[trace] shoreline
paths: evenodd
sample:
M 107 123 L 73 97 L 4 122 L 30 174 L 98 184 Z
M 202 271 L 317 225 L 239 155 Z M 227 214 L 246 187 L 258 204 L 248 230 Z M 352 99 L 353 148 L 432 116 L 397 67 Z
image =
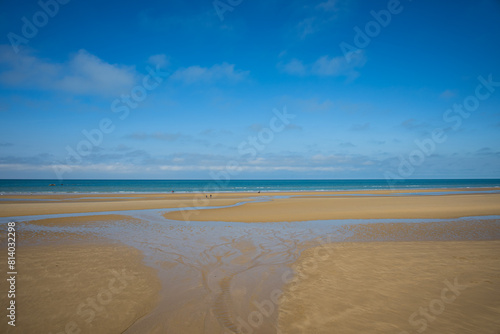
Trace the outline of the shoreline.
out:
M 4 192 L 0 191 L 0 196 L 12 197 L 13 196 L 17 197 L 46 196 L 82 196 L 86 195 L 91 196 L 123 196 L 156 195 L 166 195 L 177 194 L 181 195 L 218 194 L 257 194 L 259 190 L 244 190 L 239 191 L 229 190 L 227 191 L 221 190 L 211 192 L 195 191 L 176 191 L 173 193 L 170 191 L 160 191 L 154 192 L 148 191 L 142 192 L 128 191 L 108 192 L 66 192 L 62 191 L 32 192 Z M 376 192 L 381 191 L 394 192 L 419 191 L 423 192 L 439 190 L 444 191 L 448 191 L 452 190 L 457 191 L 500 191 L 500 186 L 470 187 L 415 187 L 399 188 L 383 187 L 366 189 L 368 188 L 339 189 L 335 190 L 329 189 L 313 189 L 304 190 L 298 189 L 276 190 L 261 190 L 259 194 L 263 195 L 289 193 L 326 193 L 330 194 L 356 192 Z

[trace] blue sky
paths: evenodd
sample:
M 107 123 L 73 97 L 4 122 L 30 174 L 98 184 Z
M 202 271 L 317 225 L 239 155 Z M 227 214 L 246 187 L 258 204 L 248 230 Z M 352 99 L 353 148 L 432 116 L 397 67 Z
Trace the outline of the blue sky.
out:
M 159 179 L 182 178 L 458 178 L 500 178 L 500 1 L 440 1 L 420 0 L 360 1 L 348 0 L 288 1 L 223 0 L 215 1 L 83 1 L 73 0 L 21 1 L 0 1 L 0 120 L 0 178 L 148 178 Z

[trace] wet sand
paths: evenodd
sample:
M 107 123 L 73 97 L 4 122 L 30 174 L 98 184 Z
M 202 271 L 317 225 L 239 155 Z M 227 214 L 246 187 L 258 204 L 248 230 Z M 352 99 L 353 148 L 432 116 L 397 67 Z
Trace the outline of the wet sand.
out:
M 136 249 L 119 244 L 96 243 L 94 239 L 68 238 L 65 243 L 63 239 L 53 240 L 58 235 L 51 235 L 46 244 L 32 246 L 22 245 L 17 248 L 16 312 L 16 327 L 11 327 L 4 319 L 0 325 L 0 332 L 5 333 L 121 333 L 154 308 L 157 302 L 160 285 L 156 272 L 142 262 L 143 255 Z M 0 290 L 8 291 L 7 281 L 4 279 L 0 281 Z M 1 307 L 5 314 L 8 298 L 1 298 Z M 32 235 L 29 239 L 39 239 Z
M 296 259 L 296 246 L 302 241 L 313 237 L 297 237 L 293 231 L 288 233 L 276 228 L 241 229 L 233 225 L 213 226 L 205 224 L 166 223 L 160 213 L 145 212 L 133 217 L 124 215 L 98 215 L 77 217 L 53 218 L 17 223 L 20 237 L 19 251 L 30 255 L 26 256 L 18 255 L 18 262 L 24 264 L 19 269 L 19 291 L 24 293 L 17 298 L 18 304 L 29 304 L 29 316 L 18 318 L 28 333 L 35 327 L 47 332 L 59 333 L 63 329 L 59 326 L 75 320 L 83 333 L 233 333 L 238 331 L 238 316 L 244 316 L 252 311 L 253 301 L 268 293 L 269 289 L 279 283 L 278 278 L 288 265 Z M 117 312 L 110 313 L 102 311 L 106 323 L 99 322 L 97 317 L 87 326 L 86 320 L 91 315 L 87 309 L 78 309 L 80 304 L 87 301 L 94 289 L 97 296 L 103 288 L 102 282 L 112 278 L 112 270 L 122 268 L 125 264 L 136 269 L 130 269 L 142 275 L 136 289 L 120 294 L 120 304 L 115 308 L 114 299 L 108 304 Z M 260 327 L 263 333 L 273 333 L 277 312 L 269 319 L 273 319 Z M 134 254 L 138 253 L 134 248 L 140 249 L 146 258 L 145 264 L 155 270 L 144 266 Z M 41 323 L 48 316 L 42 305 L 48 305 L 54 313 L 49 322 Z M 115 240 L 122 241 L 132 247 L 116 246 Z M 54 294 L 54 301 L 48 299 L 52 298 L 52 291 L 60 286 L 61 293 Z M 136 313 L 126 307 L 137 307 L 142 312 Z M 161 289 L 154 288 L 159 279 L 161 283 Z
M 460 242 L 429 242 L 351 243 L 331 244 L 306 250 L 293 266 L 297 274 L 294 280 L 288 283 L 280 300 L 279 327 L 282 333 L 391 333 L 405 334 L 414 333 L 498 333 L 500 329 L 500 241 L 464 241 Z
M 492 333 L 500 318 L 499 292 L 500 262 L 500 221 L 489 218 L 363 223 L 334 220 L 342 217 L 357 218 L 384 212 L 399 218 L 413 217 L 418 213 L 428 213 L 430 218 L 498 214 L 499 194 L 472 194 L 459 189 L 462 195 L 396 196 L 390 191 L 368 192 L 293 194 L 292 198 L 249 198 L 249 194 L 215 194 L 207 206 L 228 205 L 248 200 L 267 200 L 227 208 L 189 211 L 189 221 L 183 220 L 185 214 L 161 210 L 188 203 L 188 207 L 203 206 L 192 194 L 154 194 L 148 199 L 128 195 L 116 200 L 112 195 L 63 198 L 54 198 L 57 202 L 17 203 L 13 211 L 31 215 L 41 212 L 90 210 L 95 204 L 102 212 L 90 215 L 40 219 L 17 225 L 20 234 L 19 255 L 19 306 L 19 323 L 48 332 L 60 333 L 70 321 L 75 321 L 82 333 L 279 333 L 306 333 L 359 333 L 414 333 L 423 326 L 421 314 L 410 324 L 407 318 L 439 297 L 445 280 L 453 281 L 456 277 L 469 287 L 433 321 L 429 321 L 425 333 L 442 333 L 453 322 L 453 333 Z M 89 309 L 80 305 L 101 294 L 101 301 L 107 302 L 109 282 L 122 269 L 134 277 L 134 283 L 112 297 L 107 305 L 98 304 L 91 322 Z M 231 221 L 269 221 L 274 223 L 260 224 L 235 223 Z M 7 213 L 11 204 L 0 203 L 1 214 Z M 118 209 L 124 210 L 117 214 L 101 213 Z M 392 196 L 371 197 L 357 195 L 372 194 Z M 327 216 L 331 221 L 310 221 Z M 144 207 L 157 210 L 129 211 Z M 0 244 L 5 244 L 5 232 L 0 239 Z M 165 219 L 180 216 L 180 221 Z
M 414 223 L 375 223 L 342 226 L 349 235 L 345 240 L 351 242 L 331 243 L 327 238 L 318 242 L 319 246 L 307 248 L 292 266 L 295 276 L 289 276 L 280 299 L 278 326 L 282 333 L 331 333 L 333 327 L 336 333 L 395 333 L 399 334 L 422 333 L 497 333 L 500 329 L 500 220 L 467 220 Z

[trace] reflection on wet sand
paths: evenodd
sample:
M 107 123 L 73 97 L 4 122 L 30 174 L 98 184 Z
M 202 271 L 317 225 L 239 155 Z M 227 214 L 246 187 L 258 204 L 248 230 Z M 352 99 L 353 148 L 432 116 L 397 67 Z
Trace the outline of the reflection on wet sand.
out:
M 500 240 L 500 217 L 418 220 L 414 219 L 384 220 L 332 220 L 297 222 L 254 223 L 179 221 L 165 219 L 166 213 L 180 209 L 147 210 L 104 212 L 94 215 L 25 216 L 26 222 L 18 224 L 20 236 L 19 247 L 29 248 L 35 253 L 39 249 L 84 243 L 90 250 L 96 247 L 97 243 L 128 245 L 141 251 L 144 256 L 144 264 L 154 269 L 161 283 L 156 304 L 126 328 L 125 333 L 278 333 L 284 319 L 310 313 L 314 308 L 314 298 L 308 303 L 296 299 L 305 306 L 299 310 L 289 302 L 290 283 L 299 288 L 307 295 L 307 282 L 303 280 L 297 265 L 309 261 L 314 249 L 333 249 L 329 263 L 340 263 L 336 260 L 347 261 L 342 277 L 347 278 L 351 275 L 348 256 L 344 249 L 327 245 L 340 242 L 405 241 L 417 251 L 421 242 L 431 240 L 439 244 L 447 241 Z M 107 256 L 108 264 L 118 268 L 125 263 L 136 261 L 126 251 Z M 321 268 L 309 269 L 305 275 L 322 277 Z M 30 290 L 32 300 L 43 301 L 44 295 Z M 38 326 L 39 317 L 29 317 L 26 321 L 31 326 Z M 41 268 L 50 263 L 51 257 L 37 259 Z M 144 284 L 154 286 L 155 277 L 146 275 Z M 348 280 L 354 290 L 366 282 Z M 110 315 L 107 320 L 111 326 L 122 318 Z M 100 288 L 94 282 L 86 281 L 91 290 Z M 320 285 L 328 280 L 315 281 L 320 290 L 329 287 Z M 309 328 L 305 323 L 295 323 L 294 328 Z M 66 271 L 81 270 L 78 266 L 67 266 Z M 384 262 L 383 265 L 389 276 L 391 265 Z M 135 303 L 133 295 L 129 295 L 129 302 Z M 394 253 L 393 248 L 388 247 L 387 254 Z M 82 333 L 94 333 L 83 327 Z M 377 248 L 384 258 L 384 248 Z M 355 321 L 372 321 L 361 317 Z M 476 264 L 472 263 L 465 270 L 470 270 Z M 78 287 L 70 296 L 78 295 Z M 84 260 L 74 259 L 83 266 Z M 318 330 L 328 332 L 328 326 Z M 326 312 L 325 319 L 333 314 Z M 64 304 L 64 294 L 59 303 Z M 49 328 L 55 333 L 59 328 Z M 329 296 L 326 302 L 334 302 Z M 362 301 L 350 300 L 355 304 Z M 293 322 L 285 319 L 284 324 Z M 334 276 L 340 273 L 330 272 Z
M 26 243 L 36 241 L 40 248 L 49 243 L 53 245 L 65 241 L 70 242 L 89 240 L 96 236 L 103 240 L 115 240 L 141 250 L 145 256 L 146 264 L 156 269 L 162 285 L 157 306 L 147 315 L 128 328 L 126 333 L 200 333 L 241 332 L 248 324 L 248 317 L 262 301 L 267 300 L 274 289 L 283 285 L 282 277 L 309 241 L 324 232 L 337 236 L 338 227 L 326 225 L 304 228 L 299 224 L 281 223 L 277 224 L 211 223 L 188 223 L 165 220 L 162 215 L 164 211 L 147 210 L 134 212 L 132 216 L 104 215 L 79 217 L 74 221 L 70 218 L 59 218 L 45 219 L 21 224 L 19 229 L 25 236 Z M 259 331 L 263 333 L 276 333 L 277 305 L 273 304 L 271 312 L 259 322 Z

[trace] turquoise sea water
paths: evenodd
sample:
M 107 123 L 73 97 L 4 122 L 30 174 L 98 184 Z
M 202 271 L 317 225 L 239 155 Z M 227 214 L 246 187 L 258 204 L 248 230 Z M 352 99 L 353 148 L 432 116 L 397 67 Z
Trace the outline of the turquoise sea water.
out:
M 223 179 L 219 180 L 64 180 L 62 184 L 57 180 L 11 180 L 1 179 L 0 184 L 0 193 L 6 194 L 45 193 L 146 193 L 181 192 L 238 192 L 301 191 L 327 191 L 388 189 L 392 188 L 399 189 L 457 188 L 467 188 L 500 187 L 500 179 L 434 179 L 402 180 L 394 184 L 390 184 L 385 180 L 228 180 Z

